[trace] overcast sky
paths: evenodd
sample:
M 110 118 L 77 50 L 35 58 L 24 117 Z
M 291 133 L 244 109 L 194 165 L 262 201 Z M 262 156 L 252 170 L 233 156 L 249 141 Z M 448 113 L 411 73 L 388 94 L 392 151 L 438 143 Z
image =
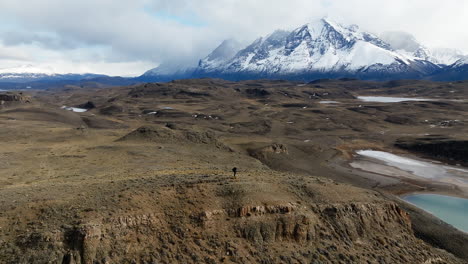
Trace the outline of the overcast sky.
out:
M 362 28 L 377 34 L 386 31 L 405 31 L 411 33 L 426 46 L 456 48 L 468 53 L 468 1 L 464 0 L 261 0 L 0 0 L 0 69 L 30 64 L 51 69 L 58 72 L 90 72 L 124 76 L 139 75 L 163 62 L 193 62 L 205 56 L 224 39 L 233 38 L 247 42 L 278 29 L 291 29 L 326 15 L 345 24 L 357 24 Z

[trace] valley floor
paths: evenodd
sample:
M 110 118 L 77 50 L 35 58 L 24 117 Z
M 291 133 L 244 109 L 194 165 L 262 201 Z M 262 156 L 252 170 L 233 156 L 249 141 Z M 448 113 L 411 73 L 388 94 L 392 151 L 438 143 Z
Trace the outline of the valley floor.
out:
M 415 207 L 400 200 L 397 195 L 416 192 L 443 193 L 467 198 L 467 192 L 459 186 L 374 174 L 350 166 L 358 150 L 371 149 L 435 159 L 454 165 L 467 166 L 467 156 L 452 146 L 468 142 L 468 83 L 437 83 L 418 81 L 407 81 L 384 83 L 324 80 L 304 85 L 283 81 L 257 81 L 235 82 L 208 79 L 175 81 L 168 83 L 100 89 L 72 87 L 48 91 L 36 91 L 0 105 L 0 263 L 382 263 L 465 263 L 468 259 L 468 236 Z M 390 103 L 359 101 L 358 95 L 430 98 L 434 100 Z M 93 107 L 85 112 L 70 111 L 62 106 L 80 108 Z M 239 170 L 235 178 L 232 172 L 233 166 Z

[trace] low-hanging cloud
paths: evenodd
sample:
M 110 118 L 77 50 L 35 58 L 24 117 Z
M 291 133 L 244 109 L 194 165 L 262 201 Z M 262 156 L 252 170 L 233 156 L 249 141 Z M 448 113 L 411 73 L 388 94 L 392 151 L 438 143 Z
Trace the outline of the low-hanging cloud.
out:
M 150 65 L 156 65 L 163 62 L 192 63 L 203 57 L 218 45 L 223 39 L 232 38 L 247 42 L 278 29 L 291 29 L 317 18 L 327 15 L 344 23 L 357 24 L 363 28 L 376 33 L 387 31 L 404 31 L 412 33 L 417 39 L 426 45 L 456 48 L 468 52 L 468 34 L 465 29 L 468 25 L 468 20 L 464 17 L 468 12 L 468 4 L 463 0 L 447 0 L 442 3 L 437 0 L 289 0 L 137 0 L 130 1 L 126 0 L 30 0 L 26 1 L 10 0 L 0 0 L 0 66 L 5 69 L 11 61 L 11 57 L 6 61 L 5 50 L 14 51 L 34 63 L 67 64 L 66 71 L 77 71 L 87 70 L 124 75 L 141 73 Z M 69 65 L 77 65 L 75 70 Z

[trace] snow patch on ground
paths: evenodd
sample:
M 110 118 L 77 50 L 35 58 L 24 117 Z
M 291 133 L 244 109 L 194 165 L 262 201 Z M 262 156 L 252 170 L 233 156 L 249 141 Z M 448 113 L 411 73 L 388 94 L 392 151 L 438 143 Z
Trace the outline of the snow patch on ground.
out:
M 62 106 L 61 108 L 66 110 L 75 112 L 80 113 L 87 112 L 88 110 L 89 109 L 80 108 L 72 107 Z
M 380 151 L 366 150 L 359 150 L 361 151 L 357 151 L 357 154 L 364 156 L 373 158 L 381 160 L 389 163 L 400 164 L 408 165 L 413 166 L 425 166 L 428 164 L 427 163 L 399 156 L 389 153 Z
M 335 101 L 321 101 L 318 103 L 323 104 L 339 104 L 339 102 Z
M 376 102 L 389 103 L 393 103 L 409 101 L 433 101 L 433 99 L 417 98 L 394 97 L 377 96 L 358 96 L 357 98 L 362 101 L 367 102 Z
M 409 172 L 418 177 L 429 179 L 442 180 L 454 183 L 458 185 L 468 185 L 468 171 L 466 170 L 450 166 L 446 166 L 430 162 L 399 156 L 386 152 L 370 150 L 361 150 L 356 153 L 362 156 L 382 161 L 387 165 L 404 171 Z M 379 173 L 377 170 L 373 172 Z

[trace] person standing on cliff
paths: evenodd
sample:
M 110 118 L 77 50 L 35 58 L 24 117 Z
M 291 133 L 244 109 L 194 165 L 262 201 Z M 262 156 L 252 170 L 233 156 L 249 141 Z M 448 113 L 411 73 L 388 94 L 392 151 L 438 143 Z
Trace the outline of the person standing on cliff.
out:
M 234 178 L 236 178 L 237 170 L 237 169 L 235 166 L 232 170 L 233 172 Z

